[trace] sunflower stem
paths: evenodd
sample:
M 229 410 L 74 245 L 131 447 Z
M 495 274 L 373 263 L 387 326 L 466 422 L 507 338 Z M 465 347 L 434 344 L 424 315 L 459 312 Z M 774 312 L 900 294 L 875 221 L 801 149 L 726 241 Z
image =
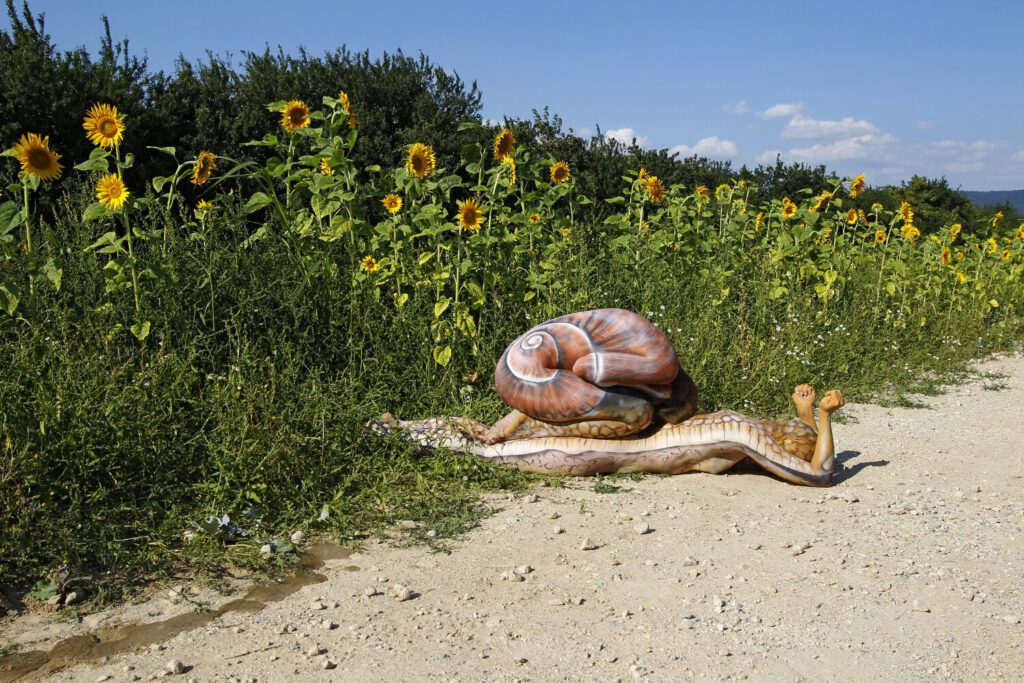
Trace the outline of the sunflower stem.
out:
M 29 194 L 27 183 L 23 183 L 23 193 L 24 205 L 23 212 L 25 227 L 26 249 L 26 253 L 32 254 L 31 228 Z
M 122 212 L 122 222 L 125 228 L 128 244 L 129 257 L 132 279 L 134 302 L 137 317 L 140 312 L 140 302 L 139 295 L 138 278 L 133 248 L 133 244 L 132 231 L 126 214 Z

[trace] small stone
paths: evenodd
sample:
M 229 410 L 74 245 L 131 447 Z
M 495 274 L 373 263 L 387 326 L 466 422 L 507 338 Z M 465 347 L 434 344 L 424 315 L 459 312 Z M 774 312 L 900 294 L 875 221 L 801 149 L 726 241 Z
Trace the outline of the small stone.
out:
M 748 547 L 753 550 L 759 550 L 763 548 L 762 544 L 758 543 L 754 544 L 752 544 Z
M 304 654 L 308 657 L 315 657 L 327 651 L 319 645 L 315 644 L 308 647 Z
M 549 516 L 549 518 L 553 520 L 558 519 L 561 517 L 560 513 L 557 511 L 553 511 Z
M 373 587 L 369 587 L 365 589 L 363 594 L 367 597 L 373 597 L 381 593 Z
M 554 526 L 552 530 L 554 534 L 558 535 L 564 533 L 565 529 L 559 526 Z
M 501 574 L 501 579 L 506 581 L 519 582 L 525 581 L 525 577 L 519 573 L 514 570 L 509 570 Z
M 526 564 L 528 565 L 521 565 L 515 568 L 515 571 L 520 574 L 525 576 L 533 572 L 534 570 L 533 566 Z
M 413 530 L 418 528 L 419 524 L 412 520 L 401 520 L 397 522 L 397 527 L 407 530 Z
M 852 504 L 853 503 L 859 502 L 859 498 L 856 494 L 851 491 L 847 491 L 842 494 L 842 498 L 847 502 Z
M 569 601 L 576 605 L 580 606 L 585 603 L 585 599 L 581 597 L 575 597 Z
M 1004 621 L 1009 624 L 1014 625 L 1021 623 L 1021 617 L 1014 615 L 1007 615 L 1003 617 Z
M 180 675 L 186 671 L 187 667 L 180 659 L 171 659 L 166 665 L 165 669 L 172 674 Z
M 260 547 L 259 552 L 260 555 L 265 558 L 271 556 L 274 552 L 272 544 L 265 544 Z
M 289 623 L 281 626 L 278 630 L 278 635 L 283 635 L 295 632 L 296 628 L 294 624 Z
M 400 584 L 394 584 L 392 588 L 393 594 L 396 600 L 400 602 L 411 600 L 415 597 L 415 592 L 409 588 Z
M 76 604 L 82 601 L 85 597 L 83 592 L 77 591 L 71 591 L 66 594 L 63 605 L 68 606 Z
M 335 662 L 329 659 L 324 659 L 321 664 L 321 668 L 325 670 L 329 670 L 333 669 L 337 666 Z
M 530 494 L 526 496 L 523 499 L 525 503 L 534 503 L 538 502 L 539 498 L 535 494 Z
M 651 566 L 649 567 L 657 566 L 658 563 L 655 561 L 649 559 L 644 562 L 645 566 Z
M 691 556 L 687 556 L 682 563 L 683 566 L 698 566 L 698 560 Z
M 310 608 L 317 611 L 326 609 L 326 605 L 318 599 L 310 603 Z
M 681 614 L 681 618 L 685 620 L 692 620 L 696 618 L 694 614 L 689 612 L 684 612 Z
M 168 590 L 168 598 L 175 604 L 187 596 L 188 590 L 186 586 L 175 586 Z
M 639 535 L 644 535 L 649 533 L 653 530 L 648 523 L 644 522 L 639 524 L 638 524 L 633 527 L 634 531 Z
M 435 530 L 430 530 L 426 532 L 426 536 L 430 538 L 436 538 L 438 534 L 439 533 Z
M 930 608 L 922 604 L 918 600 L 914 599 L 912 603 L 912 607 L 913 611 L 917 612 L 928 613 L 931 611 Z
M 328 619 L 326 619 L 321 622 L 321 626 L 323 630 L 335 630 L 338 626 L 336 623 Z
M 303 543 L 306 537 L 304 532 L 301 530 L 297 530 L 291 534 L 290 539 L 293 544 L 298 545 Z
M 103 683 L 103 682 L 111 680 L 112 676 L 108 674 L 105 674 L 100 676 L 95 679 L 96 683 Z
M 556 598 L 554 599 L 549 600 L 547 604 L 551 606 L 564 606 L 565 602 L 561 599 Z
M 586 551 L 594 550 L 600 547 L 594 541 L 588 537 L 583 540 L 580 546 L 580 549 Z

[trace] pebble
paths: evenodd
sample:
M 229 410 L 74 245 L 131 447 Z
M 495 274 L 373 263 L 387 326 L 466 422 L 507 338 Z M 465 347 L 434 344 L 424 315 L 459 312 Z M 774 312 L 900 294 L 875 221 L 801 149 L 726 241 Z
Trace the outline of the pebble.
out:
M 314 644 L 305 651 L 305 655 L 308 657 L 315 657 L 326 652 L 326 649 L 317 644 Z
M 63 605 L 68 606 L 76 604 L 80 602 L 84 599 L 84 593 L 77 591 L 71 591 L 66 594 Z
M 687 556 L 682 563 L 683 566 L 698 566 L 698 560 L 691 556 Z
M 564 533 L 565 529 L 559 526 L 554 526 L 552 530 L 555 535 Z
M 554 599 L 549 600 L 547 604 L 551 606 L 564 606 L 565 602 L 561 599 L 556 598 Z
M 556 511 L 554 511 L 550 514 L 549 518 L 553 520 L 558 519 L 561 517 L 560 513 Z
M 380 591 L 377 590 L 373 587 L 367 587 L 364 592 L 364 596 L 368 597 L 372 597 L 380 595 Z
M 430 530 L 426 532 L 426 536 L 430 538 L 436 538 L 438 534 L 439 533 L 435 530 Z
M 306 536 L 304 532 L 300 530 L 297 530 L 291 534 L 290 539 L 293 544 L 298 545 L 304 542 Z
M 513 570 L 509 570 L 501 574 L 501 579 L 506 581 L 519 582 L 525 581 L 525 577 L 517 571 Z
M 925 613 L 929 613 L 931 611 L 930 608 L 922 604 L 918 600 L 914 599 L 912 603 L 912 607 L 913 611 Z
M 325 630 L 332 630 L 338 628 L 338 624 L 328 619 L 326 619 L 321 622 L 321 627 Z
M 533 566 L 526 564 L 528 565 L 521 565 L 515 568 L 515 571 L 520 574 L 525 575 L 532 573 L 534 570 Z
M 593 541 L 593 540 L 588 537 L 583 540 L 580 546 L 580 550 L 588 551 L 597 549 L 600 546 Z
M 400 584 L 393 584 L 392 590 L 394 597 L 400 602 L 411 600 L 415 595 L 414 591 L 407 587 Z
M 1014 625 L 1021 623 L 1021 618 L 1015 615 L 1008 615 L 1003 617 L 1004 621 L 1009 624 Z
M 318 599 L 310 603 L 310 608 L 317 611 L 326 609 L 326 605 Z
M 186 670 L 186 665 L 179 659 L 175 659 L 177 658 L 171 660 L 166 664 L 165 669 L 172 674 L 183 674 Z
M 100 676 L 95 679 L 96 683 L 102 683 L 106 681 L 111 680 L 112 676 L 108 674 L 105 674 Z
M 636 524 L 633 528 L 636 533 L 640 535 L 644 535 L 650 533 L 652 529 L 649 524 L 645 523 Z
M 530 494 L 525 496 L 523 500 L 527 503 L 535 503 L 539 501 L 539 497 L 534 494 Z
M 324 659 L 321 664 L 321 668 L 325 670 L 329 670 L 333 669 L 337 666 L 335 662 L 329 659 Z
M 273 548 L 271 544 L 265 544 L 260 547 L 259 554 L 263 557 L 270 557 L 273 553 Z

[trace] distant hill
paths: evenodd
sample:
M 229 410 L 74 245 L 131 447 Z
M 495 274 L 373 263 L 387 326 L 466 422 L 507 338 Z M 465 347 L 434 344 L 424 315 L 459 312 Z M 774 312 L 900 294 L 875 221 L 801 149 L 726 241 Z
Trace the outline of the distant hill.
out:
M 973 191 L 961 190 L 960 193 L 970 199 L 972 203 L 979 207 L 989 206 L 1002 203 L 1007 202 L 1019 212 L 1024 213 L 1024 189 L 1020 190 L 1004 191 Z

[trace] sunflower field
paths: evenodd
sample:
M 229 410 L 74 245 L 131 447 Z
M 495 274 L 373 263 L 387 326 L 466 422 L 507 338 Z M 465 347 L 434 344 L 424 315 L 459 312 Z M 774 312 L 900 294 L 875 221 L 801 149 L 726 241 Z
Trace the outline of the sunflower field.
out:
M 233 159 L 214 150 L 132 146 L 132 127 L 114 103 L 98 103 L 83 114 L 83 133 L 95 148 L 86 159 L 64 159 L 43 132 L 26 131 L 5 154 L 20 174 L 0 202 L 0 580 L 30 583 L 61 565 L 124 572 L 256 557 L 255 547 L 300 526 L 355 538 L 407 518 L 445 535 L 473 524 L 480 490 L 522 487 L 529 479 L 445 454 L 417 455 L 399 442 L 375 442 L 361 426 L 386 409 L 405 419 L 452 413 L 492 422 L 504 412 L 491 387 L 494 364 L 506 344 L 541 320 L 577 310 L 618 306 L 643 313 L 668 333 L 701 389 L 703 409 L 731 408 L 765 417 L 785 412 L 793 384 L 840 386 L 851 398 L 893 397 L 963 371 L 967 361 L 983 353 L 1020 348 L 1024 229 L 995 214 L 973 224 L 922 225 L 910 205 L 858 207 L 866 178 L 835 179 L 831 188 L 759 203 L 743 180 L 712 187 L 669 185 L 640 167 L 621 177 L 621 195 L 599 202 L 579 191 L 571 164 L 521 147 L 511 130 L 468 122 L 461 127 L 493 142 L 465 144 L 457 168 L 441 168 L 430 140 L 409 140 L 401 167 L 358 166 L 351 160 L 361 131 L 358 103 L 341 91 L 313 107 L 297 100 L 270 103 L 276 129 L 247 144 L 261 161 Z M 126 173 L 140 157 L 170 158 L 174 171 L 139 187 Z M 245 532 L 235 544 L 204 530 L 203 519 L 228 514 Z M 63 183 L 59 202 L 44 212 L 36 195 L 42 184 Z

